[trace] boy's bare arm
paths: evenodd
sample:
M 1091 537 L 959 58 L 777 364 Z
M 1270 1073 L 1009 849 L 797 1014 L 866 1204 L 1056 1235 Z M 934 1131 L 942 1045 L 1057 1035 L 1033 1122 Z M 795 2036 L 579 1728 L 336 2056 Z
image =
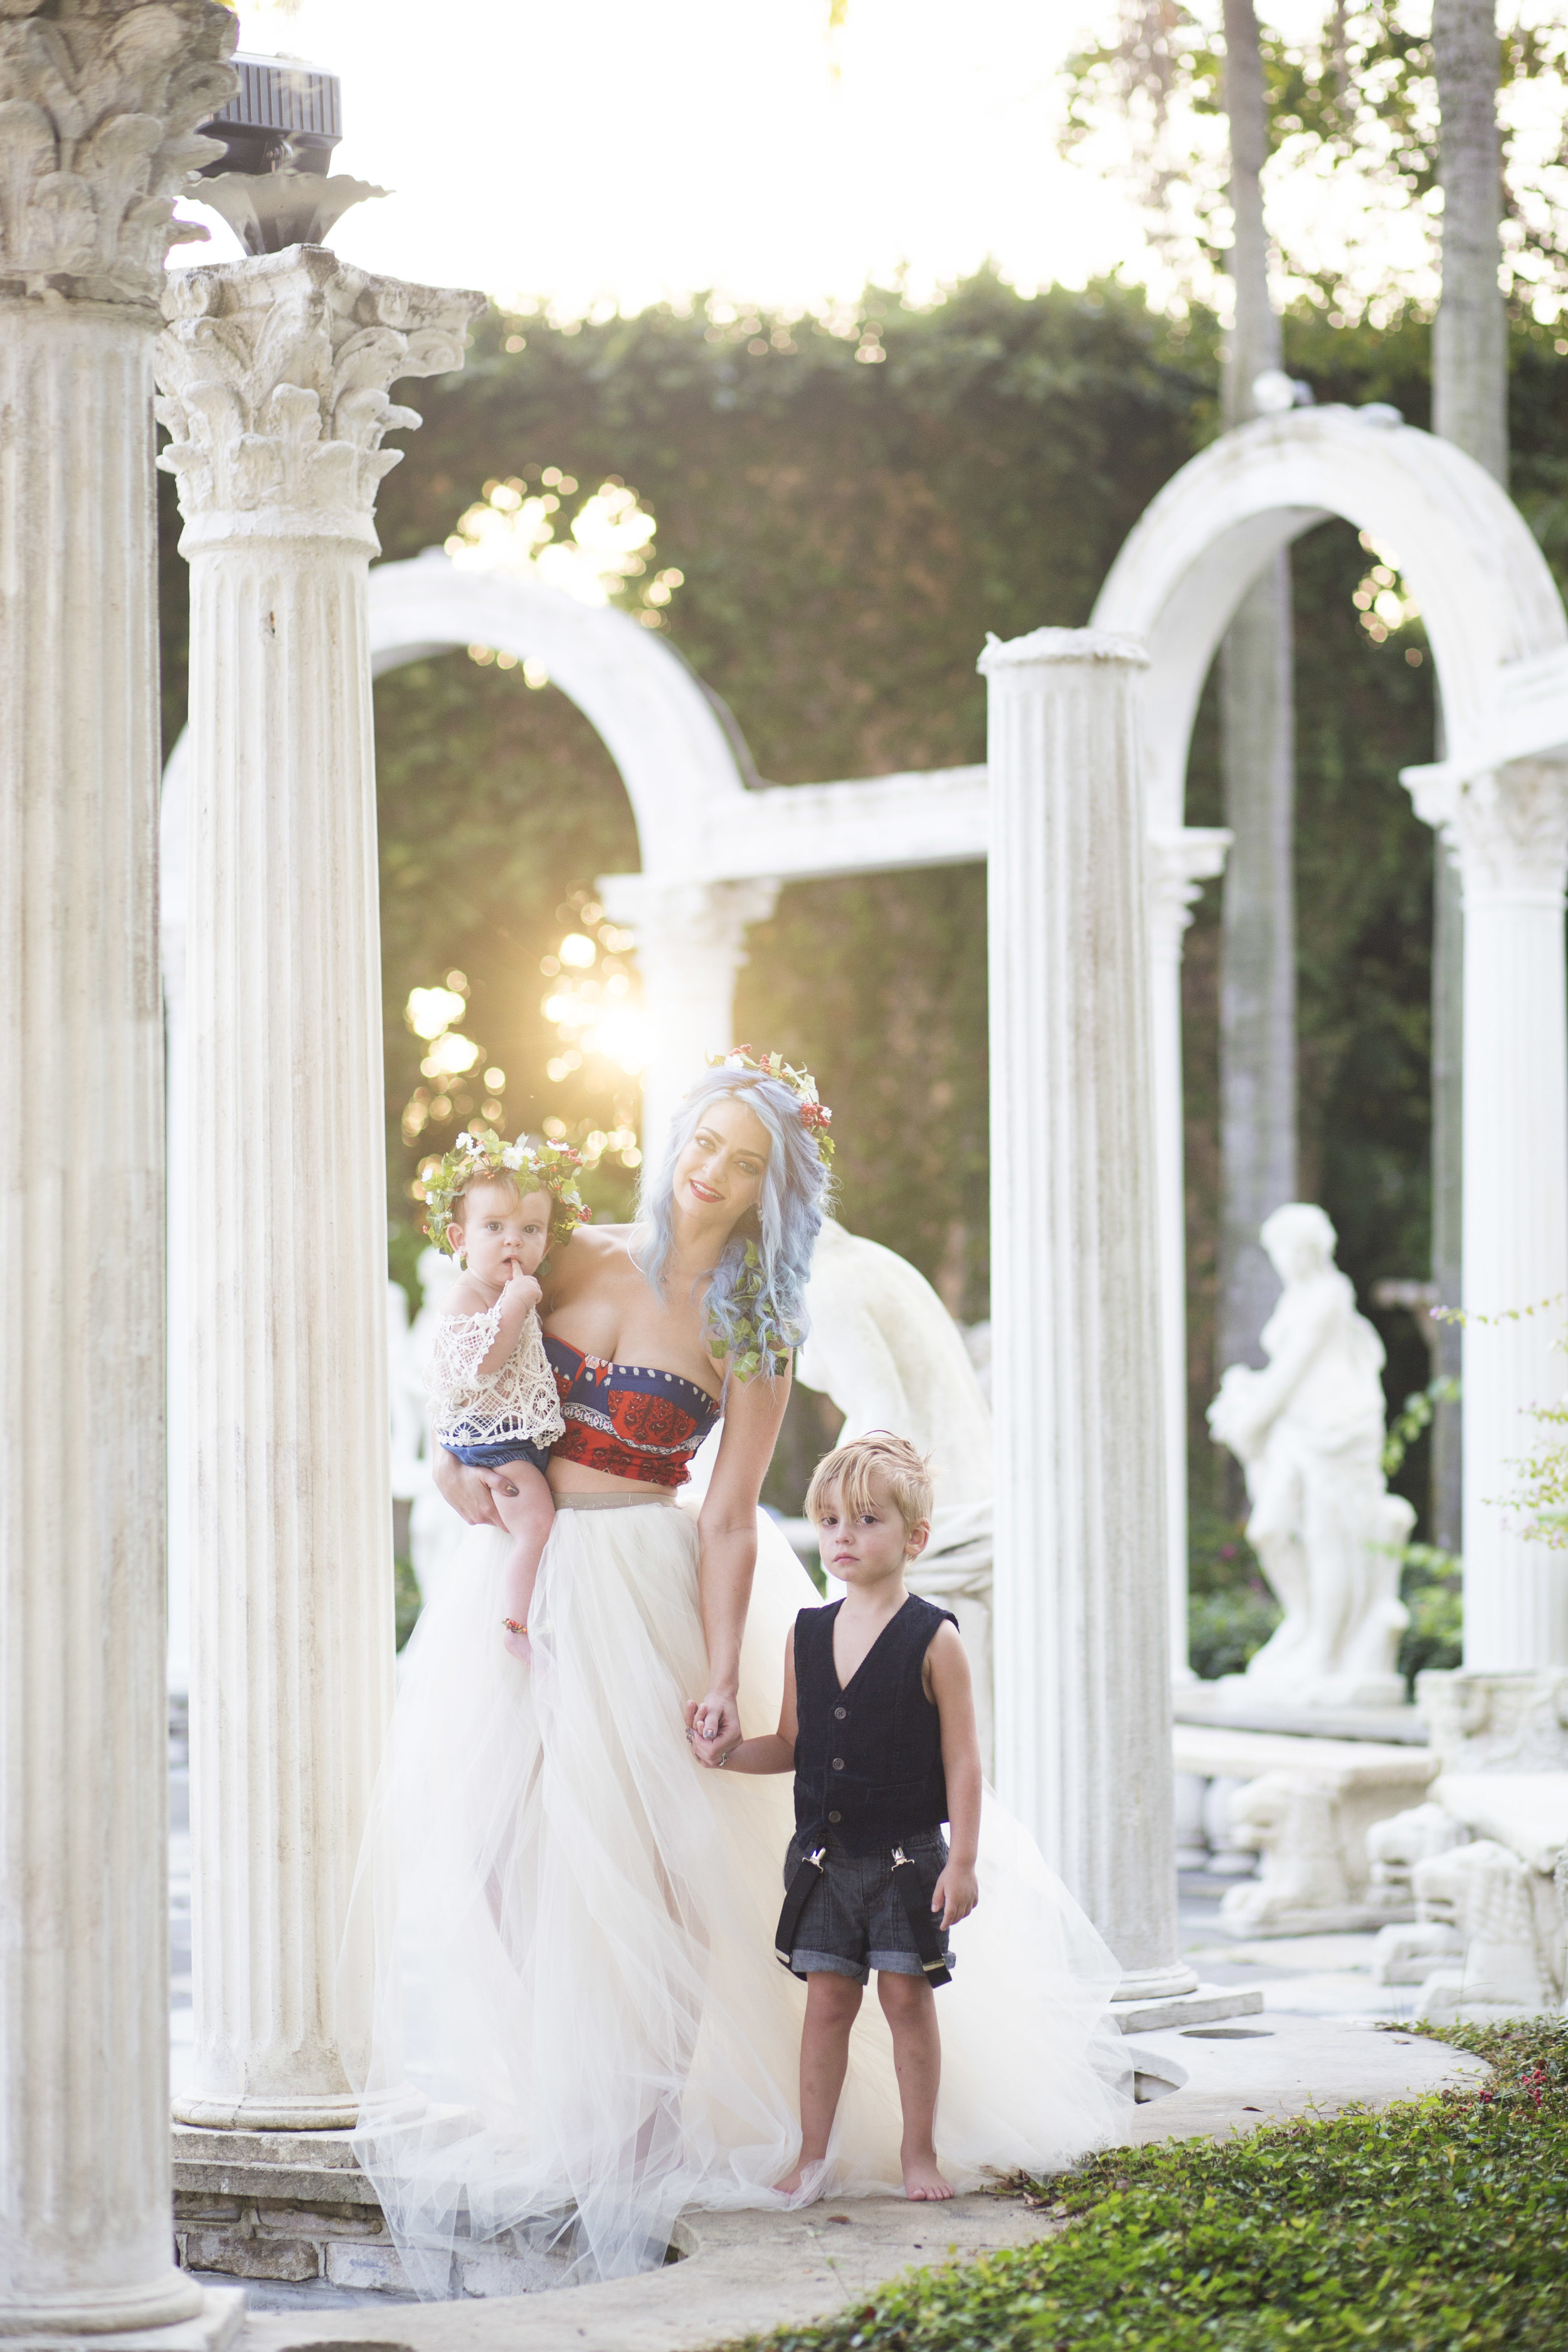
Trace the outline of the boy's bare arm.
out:
M 794 1628 L 786 1637 L 784 1692 L 777 1732 L 742 1740 L 727 1749 L 722 1758 L 702 1753 L 699 1743 L 693 1743 L 700 1760 L 713 1769 L 724 1768 L 757 1775 L 793 1772 L 797 1735 L 796 1693 L 794 1668 Z M 694 1724 L 698 1703 L 689 1701 L 685 1710 L 689 1728 Z
M 976 1871 L 982 1795 L 982 1773 L 971 1676 L 966 1653 L 955 1628 L 944 1622 L 926 1653 L 931 1695 L 939 1713 L 943 1769 L 949 1804 L 950 1853 L 948 1862 L 936 1885 L 931 1906 L 946 1928 L 971 1914 L 979 1900 Z

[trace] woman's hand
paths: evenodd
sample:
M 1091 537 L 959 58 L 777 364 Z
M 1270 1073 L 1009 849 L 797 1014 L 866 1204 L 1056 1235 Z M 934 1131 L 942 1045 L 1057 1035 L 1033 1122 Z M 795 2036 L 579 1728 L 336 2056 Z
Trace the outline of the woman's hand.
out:
M 703 1764 L 716 1766 L 721 1758 L 740 1743 L 742 1733 L 736 1692 L 732 1689 L 712 1688 L 700 1702 L 687 1702 L 685 1713 L 694 1753 Z
M 504 1472 L 472 1468 L 462 1464 L 443 1447 L 437 1447 L 432 1475 L 437 1489 L 446 1502 L 469 1525 L 504 1527 L 494 1499 L 494 1490 L 514 1493 L 518 1490 Z

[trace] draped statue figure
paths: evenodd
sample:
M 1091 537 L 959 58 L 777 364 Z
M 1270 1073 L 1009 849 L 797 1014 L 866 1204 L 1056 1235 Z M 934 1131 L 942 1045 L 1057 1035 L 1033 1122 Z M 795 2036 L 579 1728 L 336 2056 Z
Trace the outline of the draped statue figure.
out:
M 1262 1226 L 1260 1239 L 1283 1285 L 1282 1296 L 1261 1336 L 1267 1368 L 1229 1367 L 1207 1416 L 1212 1433 L 1243 1464 L 1251 1507 L 1247 1535 L 1285 1612 L 1282 1623 L 1246 1669 L 1247 1689 L 1297 1706 L 1390 1706 L 1405 1696 L 1394 1658 L 1408 1615 L 1398 1597 L 1402 1549 L 1415 1517 L 1408 1502 L 1387 1494 L 1381 1459 L 1384 1435 L 1384 1349 L 1374 1328 L 1357 1312 L 1352 1286 L 1334 1264 L 1336 1232 L 1321 1208 L 1297 1202 L 1279 1209 Z

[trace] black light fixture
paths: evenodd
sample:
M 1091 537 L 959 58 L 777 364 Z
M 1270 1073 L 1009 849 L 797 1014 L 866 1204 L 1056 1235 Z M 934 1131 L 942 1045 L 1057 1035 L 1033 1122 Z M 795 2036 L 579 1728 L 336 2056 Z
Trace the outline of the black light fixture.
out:
M 342 137 L 341 83 L 337 76 L 297 61 L 237 54 L 230 60 L 240 75 L 237 96 L 202 129 L 202 135 L 223 140 L 226 153 L 202 168 L 204 178 L 232 171 L 259 176 L 288 169 L 324 175 L 330 169 L 331 152 Z
M 279 251 L 294 244 L 318 244 L 351 205 L 387 191 L 346 176 L 328 177 L 331 155 L 342 136 L 341 83 L 337 76 L 298 60 L 237 54 L 231 61 L 241 76 L 237 96 L 200 129 L 203 135 L 222 141 L 225 152 L 203 168 L 195 198 L 219 212 L 251 255 Z

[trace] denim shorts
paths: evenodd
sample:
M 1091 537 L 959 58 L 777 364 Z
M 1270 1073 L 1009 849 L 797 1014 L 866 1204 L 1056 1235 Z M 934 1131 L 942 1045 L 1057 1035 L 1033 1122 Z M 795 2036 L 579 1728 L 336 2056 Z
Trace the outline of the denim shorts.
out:
M 901 1895 L 894 1884 L 891 1843 L 865 1855 L 850 1854 L 828 1832 L 823 1874 L 808 1897 L 796 1931 L 791 1964 L 796 1975 L 817 1971 L 846 1975 L 864 1986 L 871 1970 L 919 1977 L 925 1973 Z M 947 1843 L 940 1829 L 916 1832 L 897 1842 L 919 1875 L 923 1899 L 927 1906 L 949 1855 Z M 784 1870 L 786 1888 L 805 1856 L 819 1842 L 805 1843 L 792 1838 Z M 939 1929 L 942 1950 L 950 1973 L 954 1967 L 948 1934 Z
M 496 1469 L 515 1463 L 527 1463 L 542 1473 L 547 1472 L 552 1447 L 524 1439 L 510 1439 L 489 1444 L 454 1444 L 443 1442 L 445 1450 L 464 1465 L 474 1468 Z

